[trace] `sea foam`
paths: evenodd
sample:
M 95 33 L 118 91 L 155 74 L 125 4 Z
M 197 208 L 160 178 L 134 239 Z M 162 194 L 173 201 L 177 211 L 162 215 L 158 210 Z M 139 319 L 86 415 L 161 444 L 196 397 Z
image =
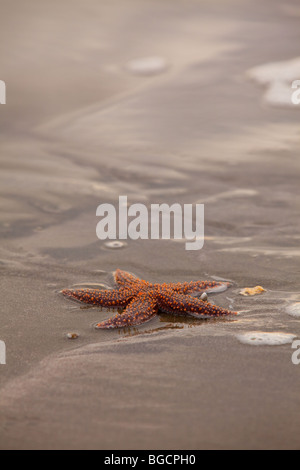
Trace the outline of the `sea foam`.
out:
M 300 57 L 290 60 L 265 64 L 251 69 L 247 73 L 248 77 L 254 80 L 258 83 L 265 86 L 266 90 L 264 96 L 264 101 L 270 105 L 281 106 L 295 107 L 292 101 L 292 95 L 293 91 L 292 86 L 293 82 L 300 79 Z
M 266 345 L 273 346 L 287 344 L 292 343 L 296 336 L 292 334 L 290 334 L 279 332 L 269 332 L 253 331 L 236 336 L 240 342 L 244 344 L 257 345 Z
M 300 302 L 295 302 L 294 304 L 290 305 L 286 308 L 287 313 L 292 316 L 298 318 L 300 318 Z

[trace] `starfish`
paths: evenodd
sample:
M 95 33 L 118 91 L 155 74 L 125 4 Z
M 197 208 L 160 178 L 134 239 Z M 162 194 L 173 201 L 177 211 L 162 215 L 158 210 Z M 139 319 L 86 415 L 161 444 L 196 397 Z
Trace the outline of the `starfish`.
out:
M 217 317 L 237 314 L 237 312 L 233 312 L 211 304 L 206 301 L 199 298 L 202 294 L 226 289 L 230 284 L 227 282 L 222 283 L 213 281 L 195 281 L 179 283 L 173 283 L 155 284 L 142 280 L 127 272 L 117 269 L 114 274 L 115 283 L 117 284 L 117 288 L 112 290 L 78 289 L 74 290 L 66 289 L 62 291 L 62 294 L 70 298 L 75 299 L 88 304 L 105 307 L 120 307 L 125 309 L 123 313 L 119 313 L 113 317 L 96 325 L 96 328 L 105 329 L 126 327 L 138 325 L 150 320 L 160 312 L 190 316 L 197 318 Z

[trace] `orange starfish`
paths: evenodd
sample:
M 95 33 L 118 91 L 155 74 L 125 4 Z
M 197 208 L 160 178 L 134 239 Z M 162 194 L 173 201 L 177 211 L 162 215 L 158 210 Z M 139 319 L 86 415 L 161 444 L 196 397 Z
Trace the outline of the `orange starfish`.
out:
M 153 284 L 140 279 L 133 275 L 124 271 L 117 269 L 114 274 L 114 278 L 117 285 L 117 289 L 111 290 L 79 289 L 75 290 L 66 289 L 61 292 L 66 296 L 89 304 L 107 307 L 121 307 L 125 308 L 124 312 L 118 314 L 114 317 L 98 324 L 96 327 L 101 329 L 116 328 L 138 325 L 148 321 L 160 312 L 190 316 L 198 318 L 216 317 L 230 315 L 235 315 L 236 313 L 211 304 L 197 297 L 206 292 L 225 290 L 230 284 L 226 282 L 222 283 L 213 281 L 196 281 L 180 283 L 158 284 Z

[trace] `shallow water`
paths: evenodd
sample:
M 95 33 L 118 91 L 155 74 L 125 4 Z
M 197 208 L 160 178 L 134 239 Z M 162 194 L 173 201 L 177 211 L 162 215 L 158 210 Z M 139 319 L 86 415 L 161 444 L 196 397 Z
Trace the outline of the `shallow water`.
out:
M 25 4 L 4 2 L 0 27 L 1 72 L 8 89 L 7 104 L 0 108 L 1 143 L 0 204 L 0 274 L 2 293 L 0 338 L 7 344 L 7 365 L 0 368 L 5 433 L 2 446 L 30 446 L 22 426 L 23 390 L 30 416 L 36 416 L 30 441 L 41 447 L 47 440 L 54 448 L 81 421 L 66 404 L 67 417 L 65 425 L 48 415 L 43 406 L 53 408 L 58 417 L 62 411 L 58 402 L 47 395 L 40 411 L 32 403 L 56 383 L 58 397 L 67 386 L 66 398 L 76 406 L 80 403 L 65 383 L 64 376 L 93 402 L 100 386 L 103 399 L 111 411 L 115 405 L 114 390 L 124 390 L 124 403 L 119 417 L 99 406 L 106 418 L 102 429 L 98 422 L 73 440 L 80 447 L 96 440 L 91 435 L 98 431 L 101 443 L 111 448 L 116 429 L 122 429 L 118 446 L 171 446 L 226 447 L 267 442 L 270 447 L 297 445 L 299 400 L 296 392 L 299 373 L 291 363 L 291 345 L 249 347 L 239 342 L 239 336 L 253 332 L 289 334 L 300 338 L 298 314 L 299 292 L 299 128 L 300 106 L 277 106 L 287 99 L 287 81 L 297 80 L 299 48 L 299 8 L 295 2 L 233 0 L 210 2 L 194 0 L 183 8 L 181 2 L 117 1 L 117 8 L 109 2 L 64 2 L 60 7 L 31 0 Z M 59 293 L 65 286 L 107 283 L 111 273 L 118 267 L 154 282 L 188 281 L 195 279 L 229 279 L 234 287 L 210 297 L 217 304 L 241 312 L 234 321 L 220 320 L 199 321 L 162 315 L 137 328 L 125 331 L 95 331 L 94 324 L 111 316 L 113 312 L 88 309 L 67 302 Z M 117 205 L 119 195 L 127 195 L 129 203 L 205 203 L 205 248 L 191 253 L 185 250 L 185 240 L 127 240 L 121 245 L 96 239 L 96 206 L 106 202 Z M 284 99 L 264 98 L 268 85 L 259 78 L 275 68 L 284 83 Z M 147 399 L 132 421 L 132 409 L 126 411 L 125 400 L 139 392 L 128 385 L 125 373 Z M 222 400 L 231 400 L 231 382 L 242 376 L 235 395 L 240 411 L 223 416 Z M 263 285 L 267 292 L 251 298 L 239 295 L 241 288 Z M 193 396 L 217 404 L 211 420 Z M 189 435 L 188 428 L 197 429 L 203 413 L 207 433 Z M 283 434 L 272 434 L 272 422 L 276 419 L 283 421 Z M 68 370 L 68 361 L 75 367 L 78 353 L 81 357 L 76 380 Z M 143 421 L 148 426 L 145 441 L 135 433 Z M 255 422 L 246 414 L 250 401 L 258 411 Z M 123 370 L 118 358 L 127 351 L 131 360 Z M 185 386 L 175 387 L 177 364 Z M 278 387 L 278 396 L 267 397 L 261 392 Z M 159 425 L 158 391 L 165 423 Z M 223 425 L 233 423 L 229 436 L 223 437 Z M 72 342 L 65 335 L 76 331 L 80 336 Z M 251 439 L 241 416 L 248 416 Z M 188 407 L 184 394 L 189 397 L 198 413 Z M 96 362 L 107 386 L 100 384 Z M 183 401 L 182 414 L 171 413 Z M 186 441 L 177 430 L 179 423 L 185 430 Z M 96 387 L 89 382 L 85 369 L 95 380 Z M 210 398 L 202 397 L 203 381 Z M 156 438 L 148 431 L 158 425 Z M 21 418 L 14 425 L 14 409 Z M 275 370 L 282 372 L 275 383 Z M 50 367 L 38 365 L 43 359 Z M 145 376 L 146 387 L 138 377 Z M 162 362 L 157 359 L 156 346 Z

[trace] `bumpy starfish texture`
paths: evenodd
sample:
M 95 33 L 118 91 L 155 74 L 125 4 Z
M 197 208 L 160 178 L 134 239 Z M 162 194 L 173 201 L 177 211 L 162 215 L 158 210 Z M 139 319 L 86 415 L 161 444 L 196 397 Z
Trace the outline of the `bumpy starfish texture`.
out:
M 217 317 L 231 315 L 236 315 L 237 313 L 211 304 L 198 297 L 205 292 L 214 292 L 226 289 L 230 284 L 225 282 L 223 283 L 212 281 L 196 281 L 180 283 L 173 283 L 155 284 L 142 280 L 131 274 L 121 270 L 117 269 L 113 276 L 118 288 L 111 290 L 79 289 L 74 290 L 66 289 L 61 292 L 66 296 L 88 304 L 106 307 L 121 307 L 125 309 L 123 313 L 119 313 L 112 318 L 97 324 L 96 328 L 103 329 L 127 327 L 141 324 L 148 321 L 160 312 L 190 316 L 197 318 Z

